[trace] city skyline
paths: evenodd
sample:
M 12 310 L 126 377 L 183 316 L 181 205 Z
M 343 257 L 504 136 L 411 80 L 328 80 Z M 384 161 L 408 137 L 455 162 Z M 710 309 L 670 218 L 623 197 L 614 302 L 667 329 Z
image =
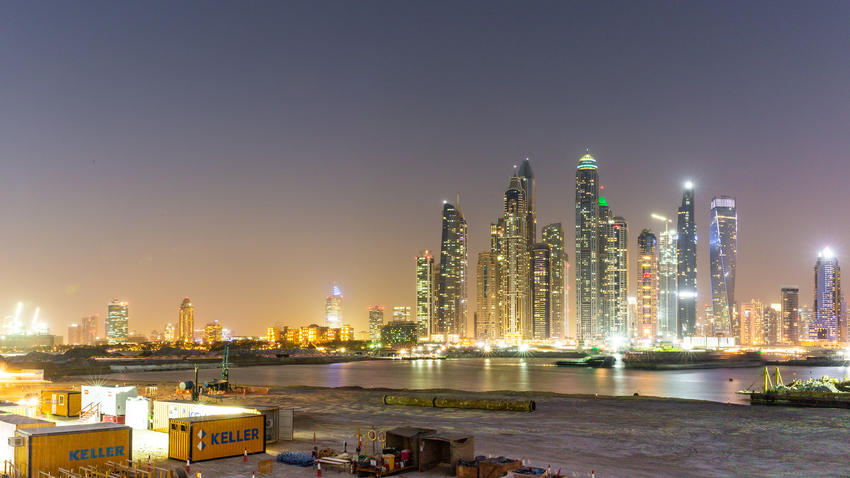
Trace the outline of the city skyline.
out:
M 536 225 L 562 222 L 570 265 L 570 320 L 574 317 L 573 197 L 575 160 L 588 148 L 600 163 L 602 193 L 635 232 L 651 226 L 650 212 L 674 218 L 684 181 L 695 182 L 699 312 L 710 298 L 708 236 L 710 198 L 721 193 L 736 197 L 747 213 L 739 225 L 736 297 L 778 303 L 781 284 L 800 284 L 800 305 L 812 305 L 812 258 L 828 244 L 840 258 L 850 255 L 850 225 L 833 219 L 832 208 L 850 200 L 840 179 L 850 174 L 846 84 L 850 81 L 844 8 L 832 3 L 813 10 L 787 1 L 744 5 L 706 4 L 696 13 L 680 5 L 556 5 L 546 9 L 504 5 L 392 5 L 395 23 L 380 22 L 388 7 L 367 6 L 352 20 L 350 6 L 332 6 L 319 14 L 307 6 L 215 6 L 199 14 L 189 5 L 160 4 L 162 9 L 108 5 L 89 12 L 66 6 L 18 5 L 5 8 L 7 42 L 2 47 L 6 113 L 0 121 L 6 140 L 0 147 L 0 221 L 4 226 L 0 303 L 12 314 L 17 301 L 41 308 L 41 316 L 55 334 L 88 313 L 106 317 L 106 305 L 114 296 L 129 302 L 129 328 L 145 333 L 176 321 L 174 308 L 185 295 L 192 298 L 199 325 L 217 319 L 246 335 L 261 335 L 268 323 L 321 324 L 327 291 L 335 280 L 345 290 L 345 321 L 364 330 L 368 304 L 416 305 L 411 272 L 417 250 L 439 251 L 440 202 L 460 196 L 469 227 L 467 296 L 474 302 L 475 258 L 489 244 L 488 224 L 501 214 L 506 169 L 530 156 L 535 172 Z M 375 217 L 392 218 L 392 231 L 376 234 Z M 636 243 L 629 240 L 630 266 L 635 267 Z M 471 331 L 473 303 L 469 303 L 466 327 Z M 774 21 L 761 21 L 767 9 Z

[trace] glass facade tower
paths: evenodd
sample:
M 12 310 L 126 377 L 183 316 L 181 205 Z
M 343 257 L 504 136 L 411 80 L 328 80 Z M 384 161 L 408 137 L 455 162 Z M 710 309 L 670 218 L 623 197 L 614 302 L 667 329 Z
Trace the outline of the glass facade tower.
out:
M 466 322 L 468 262 L 467 253 L 467 223 L 459 207 L 445 202 L 443 207 L 442 222 L 442 229 L 437 317 L 432 332 L 442 334 L 446 337 L 450 335 L 459 336 L 465 335 Z
M 598 172 L 596 161 L 589 153 L 579 159 L 576 174 L 575 216 L 575 251 L 576 309 L 577 333 L 579 342 L 585 344 L 602 338 L 601 324 L 599 324 L 599 257 L 599 195 Z
M 831 342 L 846 342 L 846 327 L 844 323 L 843 297 L 841 290 L 840 269 L 837 259 L 831 249 L 827 248 L 819 253 L 815 267 L 814 319 L 810 331 L 810 339 Z
M 434 259 L 429 250 L 423 250 L 416 258 L 416 318 L 418 329 L 418 339 L 423 340 L 428 339 L 434 314 L 436 304 L 433 287 L 434 279 Z
M 733 337 L 740 337 L 740 323 L 737 317 L 735 301 L 735 285 L 737 254 L 737 215 L 736 202 L 734 198 L 723 196 L 719 196 L 712 199 L 710 206 L 710 273 L 712 308 L 716 331 L 724 336 Z
M 689 181 L 684 187 L 682 203 L 678 210 L 677 224 L 677 334 L 679 338 L 694 335 L 696 322 L 697 282 L 697 270 L 696 255 L 697 238 L 694 211 L 694 185 Z
M 550 312 L 551 328 L 551 337 L 555 339 L 561 339 L 565 337 L 567 328 L 566 321 L 565 269 L 566 265 L 566 254 L 564 248 L 564 233 L 560 222 L 544 226 L 542 230 L 542 242 L 548 246 L 550 251 L 551 271 L 550 296 L 551 308 Z

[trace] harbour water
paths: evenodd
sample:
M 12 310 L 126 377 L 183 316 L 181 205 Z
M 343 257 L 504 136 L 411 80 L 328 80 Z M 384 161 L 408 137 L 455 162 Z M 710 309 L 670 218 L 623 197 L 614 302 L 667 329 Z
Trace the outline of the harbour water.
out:
M 569 394 L 630 395 L 669 397 L 739 403 L 744 403 L 743 397 L 734 392 L 753 386 L 761 388 L 762 368 L 745 368 L 661 371 L 632 370 L 619 367 L 604 369 L 555 367 L 552 359 L 520 358 L 421 360 L 377 360 L 314 365 L 261 366 L 234 368 L 230 375 L 234 383 L 278 387 L 302 385 L 324 387 L 360 386 L 366 388 L 421 389 L 452 389 L 468 391 L 490 391 L 503 390 L 552 392 Z M 785 382 L 798 378 L 820 377 L 824 376 L 843 377 L 850 374 L 850 367 L 779 367 Z M 121 380 L 179 381 L 192 379 L 192 370 L 112 374 L 107 378 Z M 217 369 L 200 370 L 200 381 L 217 378 L 219 373 Z

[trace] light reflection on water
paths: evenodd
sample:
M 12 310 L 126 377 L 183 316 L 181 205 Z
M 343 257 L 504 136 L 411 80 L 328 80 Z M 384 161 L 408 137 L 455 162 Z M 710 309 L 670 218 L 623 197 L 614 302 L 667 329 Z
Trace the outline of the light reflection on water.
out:
M 384 360 L 315 365 L 292 365 L 234 368 L 230 375 L 236 383 L 276 386 L 360 386 L 366 388 L 453 389 L 472 391 L 512 390 L 517 391 L 539 391 L 574 394 L 629 395 L 636 393 L 641 395 L 698 399 L 736 403 L 744 400 L 734 392 L 751 386 L 760 388 L 762 368 L 748 368 L 666 371 L 648 371 L 619 368 L 602 369 L 555 367 L 552 359 L 522 358 L 486 358 L 482 359 L 414 360 Z M 843 377 L 849 372 L 845 367 L 779 367 L 786 383 L 794 379 L 794 372 L 800 378 L 828 376 Z M 186 380 L 192 372 L 186 371 L 117 374 L 111 378 L 130 380 Z M 220 372 L 215 369 L 200 370 L 201 381 L 217 378 Z

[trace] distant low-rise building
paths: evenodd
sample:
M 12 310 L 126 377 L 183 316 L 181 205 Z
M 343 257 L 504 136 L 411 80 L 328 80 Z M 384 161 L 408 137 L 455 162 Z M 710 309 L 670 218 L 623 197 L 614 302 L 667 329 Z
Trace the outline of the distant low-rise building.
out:
M 207 324 L 204 329 L 204 342 L 208 345 L 223 341 L 222 327 L 218 320 L 214 320 L 213 322 Z

